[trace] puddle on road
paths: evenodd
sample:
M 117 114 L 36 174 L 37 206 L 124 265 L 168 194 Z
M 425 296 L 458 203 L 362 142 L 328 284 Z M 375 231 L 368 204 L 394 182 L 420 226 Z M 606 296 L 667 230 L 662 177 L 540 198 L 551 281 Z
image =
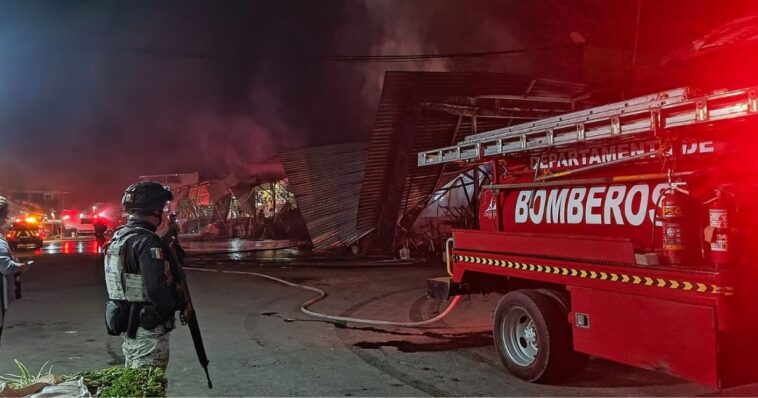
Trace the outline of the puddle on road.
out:
M 285 317 L 275 312 L 260 312 L 261 316 L 277 318 L 287 323 L 298 322 L 316 322 L 333 324 L 337 328 L 388 335 L 409 337 L 405 340 L 369 341 L 362 341 L 351 344 L 355 347 L 365 349 L 380 349 L 384 347 L 393 347 L 402 352 L 410 353 L 417 352 L 424 352 L 445 351 L 466 348 L 489 346 L 493 344 L 492 330 L 462 333 L 449 333 L 427 332 L 417 333 L 389 330 L 373 327 L 362 327 L 348 326 L 343 322 L 314 319 L 301 319 Z
M 423 342 L 408 340 L 368 341 L 356 342 L 352 346 L 365 349 L 380 349 L 383 347 L 393 347 L 402 352 L 410 353 L 417 352 L 424 352 L 445 351 L 464 348 L 470 348 L 488 346 L 493 344 L 492 334 L 489 330 L 485 332 L 477 332 L 457 334 L 424 333 L 417 336 L 435 339 L 437 341 L 427 341 Z

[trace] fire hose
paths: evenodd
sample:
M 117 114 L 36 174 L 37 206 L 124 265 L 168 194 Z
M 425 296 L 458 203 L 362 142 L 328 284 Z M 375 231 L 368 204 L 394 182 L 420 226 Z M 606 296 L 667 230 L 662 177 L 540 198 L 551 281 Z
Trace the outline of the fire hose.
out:
M 308 310 L 309 307 L 326 298 L 328 295 L 324 290 L 314 287 L 295 283 L 269 275 L 254 272 L 223 270 L 216 270 L 201 268 L 192 268 L 186 267 L 185 270 L 228 274 L 245 275 L 258 277 L 270 280 L 284 285 L 309 291 L 319 295 L 308 300 L 301 305 L 300 310 L 305 314 L 313 317 L 335 321 L 385 326 L 392 326 L 412 328 L 426 326 L 437 322 L 449 315 L 460 301 L 461 296 L 455 296 L 446 309 L 438 315 L 430 319 L 416 322 L 400 322 L 380 320 L 375 320 L 349 317 L 330 315 Z

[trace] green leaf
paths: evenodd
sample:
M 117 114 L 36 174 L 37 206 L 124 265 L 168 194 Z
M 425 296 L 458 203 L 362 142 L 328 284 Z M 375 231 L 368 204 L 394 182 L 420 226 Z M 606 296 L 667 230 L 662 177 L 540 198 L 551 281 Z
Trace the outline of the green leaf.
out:
M 21 380 L 24 385 L 28 385 L 32 379 L 31 375 L 28 369 L 22 362 L 17 359 L 13 359 L 18 368 L 21 374 Z

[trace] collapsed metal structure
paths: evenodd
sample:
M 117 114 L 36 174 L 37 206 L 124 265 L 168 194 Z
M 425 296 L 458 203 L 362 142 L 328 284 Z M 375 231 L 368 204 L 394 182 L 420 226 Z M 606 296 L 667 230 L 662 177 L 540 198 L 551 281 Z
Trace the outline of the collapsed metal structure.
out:
M 280 157 L 294 196 L 308 229 L 313 247 L 319 250 L 332 250 L 349 246 L 363 237 L 356 227 L 359 194 L 363 180 L 366 151 L 366 143 L 349 143 L 296 149 L 281 153 Z
M 252 238 L 297 238 L 308 239 L 301 231 L 295 231 L 302 223 L 292 197 L 288 182 L 282 171 L 273 170 L 269 166 L 260 169 L 238 174 L 233 173 L 222 179 L 200 181 L 190 184 L 176 186 L 172 188 L 175 197 L 172 210 L 177 213 L 183 233 L 190 233 Z
M 357 230 L 361 236 L 371 233 L 373 250 L 390 252 L 404 243 L 416 218 L 429 203 L 435 192 L 466 170 L 441 165 L 422 168 L 416 168 L 416 153 L 428 148 L 447 146 L 469 135 L 584 108 L 591 104 L 588 85 L 503 73 L 425 72 L 386 72 L 384 83 L 366 156 L 365 173 L 358 206 Z

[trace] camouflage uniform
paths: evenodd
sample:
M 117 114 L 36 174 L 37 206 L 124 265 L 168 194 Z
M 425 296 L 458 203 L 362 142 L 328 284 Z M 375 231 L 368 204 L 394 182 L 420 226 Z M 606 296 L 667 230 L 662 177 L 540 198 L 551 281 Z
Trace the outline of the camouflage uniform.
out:
M 164 369 L 168 366 L 169 356 L 169 335 L 170 329 L 163 325 L 159 325 L 158 327 L 148 330 L 141 327 L 137 330 L 137 335 L 135 339 L 131 339 L 125 335 L 122 349 L 125 356 L 125 367 L 132 368 L 137 368 L 145 366 L 151 366 L 160 367 Z

